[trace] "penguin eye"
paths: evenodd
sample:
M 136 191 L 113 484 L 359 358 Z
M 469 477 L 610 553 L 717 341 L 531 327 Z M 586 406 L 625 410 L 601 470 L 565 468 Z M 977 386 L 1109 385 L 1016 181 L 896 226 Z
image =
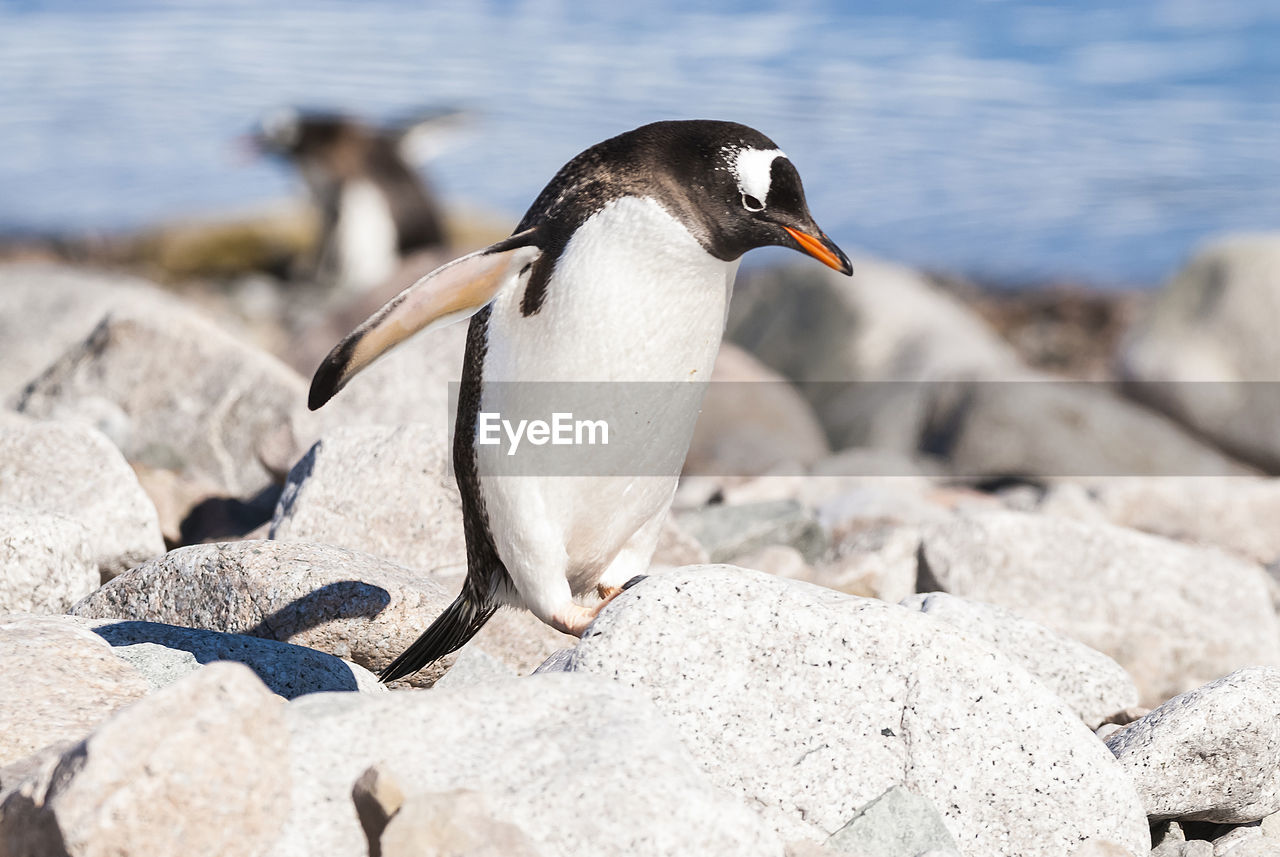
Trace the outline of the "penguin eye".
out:
M 762 202 L 755 197 L 743 192 L 741 195 L 741 200 L 744 208 L 751 212 L 757 212 L 763 210 L 765 206 Z

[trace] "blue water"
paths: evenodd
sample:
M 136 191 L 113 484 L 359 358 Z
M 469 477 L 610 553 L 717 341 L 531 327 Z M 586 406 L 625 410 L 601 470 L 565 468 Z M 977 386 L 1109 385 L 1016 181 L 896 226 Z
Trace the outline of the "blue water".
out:
M 440 103 L 470 106 L 483 117 L 468 138 L 433 164 L 432 175 L 447 197 L 484 206 L 516 218 L 559 165 L 588 144 L 654 118 L 703 116 L 741 120 L 772 135 L 798 165 L 819 223 L 841 244 L 922 265 L 1003 279 L 1079 278 L 1103 284 L 1152 283 L 1169 274 L 1198 242 L 1224 231 L 1280 228 L 1280 4 L 1269 0 L 1161 0 L 1123 3 L 917 2 L 848 4 L 786 0 L 609 3 L 473 2 L 437 5 L 388 0 L 346 4 L 193 0 L 175 5 L 138 2 L 0 2 L 0 231 L 116 230 L 204 213 L 244 209 L 300 190 L 296 178 L 271 163 L 242 163 L 233 142 L 264 111 L 288 103 L 340 108 L 377 119 Z

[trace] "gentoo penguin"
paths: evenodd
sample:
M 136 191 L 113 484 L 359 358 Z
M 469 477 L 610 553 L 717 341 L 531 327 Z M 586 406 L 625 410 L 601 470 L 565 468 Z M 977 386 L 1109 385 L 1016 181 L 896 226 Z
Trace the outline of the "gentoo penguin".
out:
M 414 251 L 444 245 L 445 235 L 442 217 L 434 197 L 409 157 L 434 126 L 452 123 L 457 112 L 442 113 L 400 126 L 377 128 L 343 115 L 285 109 L 266 116 L 251 143 L 259 151 L 289 160 L 300 170 L 320 215 L 321 230 L 314 261 L 303 274 L 334 290 L 360 292 L 381 284 L 395 272 L 400 258 Z
M 501 605 L 525 606 L 546 624 L 578 637 L 623 584 L 646 570 L 676 486 L 679 471 L 660 475 L 506 475 L 486 472 L 476 430 L 480 413 L 502 413 L 519 392 L 536 397 L 546 381 L 661 382 L 676 384 L 707 380 L 719 346 L 738 260 L 749 249 L 773 244 L 800 250 L 848 276 L 853 271 L 845 254 L 819 229 L 808 210 L 799 174 L 785 154 L 765 135 L 739 123 L 700 120 L 655 122 L 597 144 L 570 160 L 542 191 L 510 237 L 441 267 L 402 292 L 335 347 L 313 377 L 308 406 L 318 408 L 382 353 L 417 331 L 471 317 L 454 434 L 454 467 L 462 501 L 469 570 L 462 592 L 447 610 L 380 675 L 385 682 L 406 676 L 467 643 Z M 684 459 L 700 399 L 678 396 L 694 414 L 660 441 Z M 573 599 L 597 592 L 600 602 L 585 607 Z

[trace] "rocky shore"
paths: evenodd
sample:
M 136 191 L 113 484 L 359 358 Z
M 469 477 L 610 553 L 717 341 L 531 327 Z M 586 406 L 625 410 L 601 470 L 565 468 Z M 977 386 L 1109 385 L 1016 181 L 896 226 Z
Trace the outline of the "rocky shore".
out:
M 974 306 L 919 272 L 874 259 L 857 259 L 852 281 L 809 267 L 754 273 L 735 294 L 727 337 L 679 491 L 650 574 L 609 605 L 580 641 L 506 611 L 457 654 L 389 688 L 373 678 L 451 601 L 466 569 L 460 507 L 449 461 L 449 383 L 460 375 L 462 325 L 410 340 L 316 414 L 305 410 L 306 380 L 322 354 L 386 295 L 342 300 L 256 275 L 210 287 L 165 285 L 84 267 L 24 261 L 0 269 L 0 855 L 605 855 L 1087 857 L 1280 854 L 1280 430 L 1272 322 L 1280 305 L 1280 236 L 1240 236 L 1205 247 L 1164 290 L 1115 314 L 1073 309 L 1102 332 L 1094 343 L 1055 329 L 1047 342 L 1030 342 L 1028 317 Z

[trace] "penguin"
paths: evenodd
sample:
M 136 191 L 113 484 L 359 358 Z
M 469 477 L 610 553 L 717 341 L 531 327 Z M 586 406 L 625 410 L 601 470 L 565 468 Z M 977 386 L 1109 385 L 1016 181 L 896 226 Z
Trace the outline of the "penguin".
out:
M 555 629 L 578 637 L 624 585 L 647 570 L 678 481 L 678 470 L 657 475 L 506 475 L 486 470 L 477 430 L 481 413 L 498 413 L 553 386 L 527 382 L 661 382 L 705 386 L 720 344 L 738 261 L 748 250 L 773 244 L 797 250 L 848 276 L 853 272 L 848 258 L 817 225 L 808 209 L 799 173 L 781 149 L 760 131 L 728 121 L 686 120 L 651 123 L 592 146 L 569 161 L 540 193 L 510 237 L 442 266 L 406 289 L 335 346 L 314 374 L 308 404 L 314 411 L 385 351 L 412 334 L 470 317 L 453 443 L 453 463 L 462 502 L 468 569 L 462 592 L 414 643 L 379 674 L 384 682 L 401 678 L 462 647 L 501 606 L 524 607 Z M 668 397 L 688 414 L 654 444 L 684 461 L 700 401 L 697 394 Z M 600 599 L 587 607 L 576 600 L 592 594 Z
M 427 116 L 409 123 L 378 128 L 341 114 L 284 109 L 268 115 L 250 141 L 255 150 L 291 161 L 302 174 L 320 216 L 320 234 L 315 257 L 304 275 L 337 292 L 361 293 L 384 283 L 396 270 L 400 259 L 414 252 L 441 246 L 446 242 L 442 214 L 432 192 L 411 162 L 423 156 L 425 144 L 441 126 L 450 127 L 461 114 L 453 110 Z

